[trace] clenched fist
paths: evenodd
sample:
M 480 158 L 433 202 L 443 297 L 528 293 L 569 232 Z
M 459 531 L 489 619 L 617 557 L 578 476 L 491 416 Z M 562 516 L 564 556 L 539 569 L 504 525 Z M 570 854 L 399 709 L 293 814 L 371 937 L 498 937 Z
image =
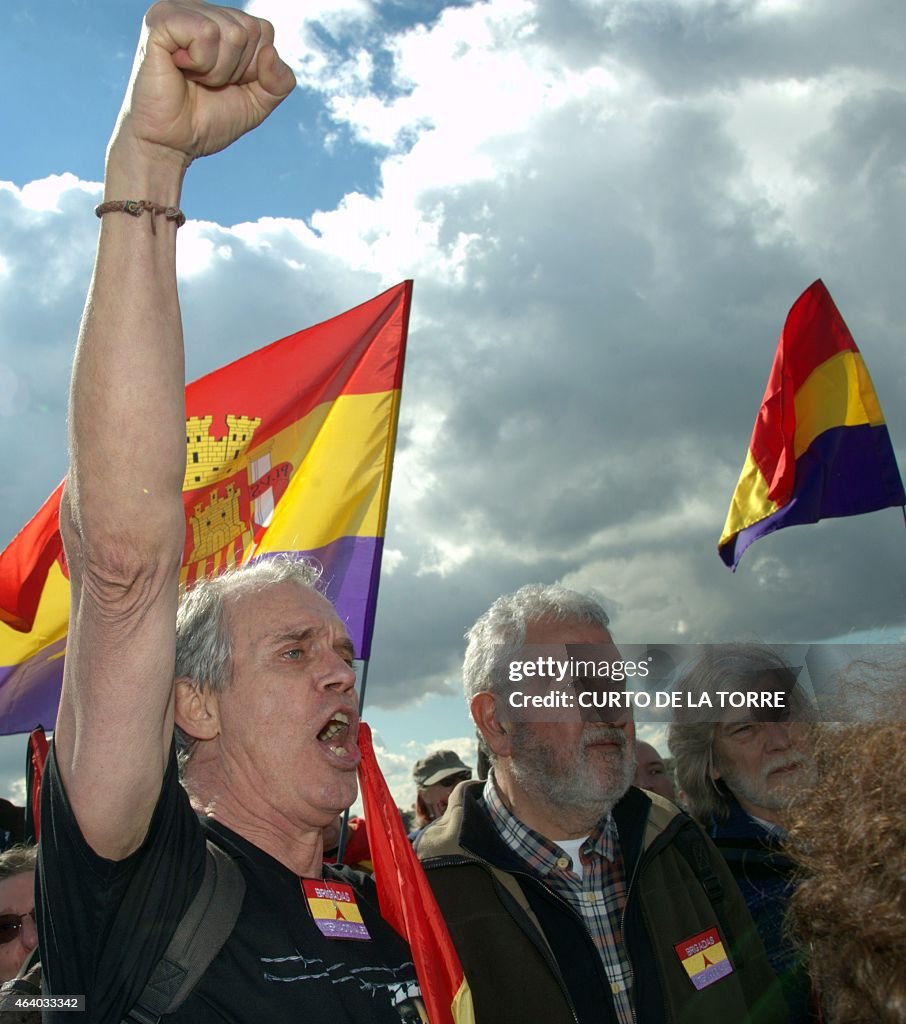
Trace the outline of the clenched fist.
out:
M 291 91 L 295 83 L 293 72 L 279 57 L 273 43 L 273 25 L 238 10 L 210 5 L 196 0 L 162 0 L 147 11 L 128 89 L 107 157 L 126 148 L 132 161 L 140 154 L 154 161 L 175 162 L 183 171 L 194 158 L 219 151 L 262 122 Z

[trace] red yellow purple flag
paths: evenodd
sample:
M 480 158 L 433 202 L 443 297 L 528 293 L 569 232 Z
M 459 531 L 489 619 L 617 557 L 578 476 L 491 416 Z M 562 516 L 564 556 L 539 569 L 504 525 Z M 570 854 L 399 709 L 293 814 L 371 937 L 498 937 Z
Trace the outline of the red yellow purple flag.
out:
M 429 883 L 406 835 L 400 814 L 393 800 L 376 760 L 369 725 L 361 722 L 358 739 L 361 757 L 358 773 L 369 836 L 375 881 L 382 916 L 409 944 L 430 1024 L 474 1024 L 474 1011 L 470 990 L 457 954 Z
M 731 504 L 718 548 L 721 559 L 734 570 L 747 547 L 759 538 L 785 527 L 813 523 L 825 518 L 856 515 L 906 503 L 906 496 L 881 408 L 866 365 L 848 329 L 822 281 L 817 280 L 796 300 L 785 322 L 744 465 Z
M 323 587 L 348 627 L 358 658 L 369 658 L 384 535 L 412 288 L 408 280 L 337 317 L 279 340 L 189 384 L 186 389 L 186 470 L 183 488 L 186 528 L 181 581 L 186 585 L 238 563 L 285 552 L 314 559 L 323 567 Z M 40 723 L 50 728 L 56 720 L 69 611 L 69 589 L 58 526 L 61 484 L 0 556 L 0 734 L 27 732 Z

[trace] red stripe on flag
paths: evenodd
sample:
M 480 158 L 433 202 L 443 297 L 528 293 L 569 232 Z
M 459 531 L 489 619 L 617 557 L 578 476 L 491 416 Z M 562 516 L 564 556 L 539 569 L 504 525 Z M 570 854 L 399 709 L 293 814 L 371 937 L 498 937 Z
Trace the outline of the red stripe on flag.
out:
M 358 768 L 381 914 L 409 943 L 430 1024 L 454 1024 L 452 1003 L 463 982 L 463 970 L 433 893 L 408 839 L 399 813 L 376 761 L 369 726 L 361 722 L 358 740 L 362 761 Z
M 853 338 L 822 281 L 818 279 L 803 293 L 791 308 L 784 325 L 750 443 L 752 455 L 768 486 L 769 498 L 779 505 L 787 504 L 793 493 L 796 471 L 794 448 L 794 437 L 796 429 L 795 394 L 817 367 L 838 353 L 847 350 L 859 352 Z
M 40 837 L 40 796 L 44 767 L 48 754 L 49 746 L 43 728 L 39 726 L 29 736 L 29 752 L 31 767 L 30 780 L 31 818 L 33 825 L 33 840 L 36 845 Z
M 205 416 L 222 407 L 225 394 L 234 402 L 247 392 L 256 395 L 255 415 L 261 417 L 262 425 L 255 436 L 256 446 L 324 403 L 332 402 L 341 395 L 367 394 L 400 389 L 404 364 L 400 357 L 400 338 L 406 337 L 413 282 L 405 281 L 374 298 L 327 321 L 288 336 L 220 368 L 186 386 L 186 416 Z M 242 411 L 237 408 L 223 409 L 224 413 Z
M 63 485 L 62 481 L 30 521 L 23 527 L 0 557 L 0 621 L 21 632 L 30 632 L 48 573 L 54 561 L 62 555 L 62 542 L 59 530 L 59 511 Z

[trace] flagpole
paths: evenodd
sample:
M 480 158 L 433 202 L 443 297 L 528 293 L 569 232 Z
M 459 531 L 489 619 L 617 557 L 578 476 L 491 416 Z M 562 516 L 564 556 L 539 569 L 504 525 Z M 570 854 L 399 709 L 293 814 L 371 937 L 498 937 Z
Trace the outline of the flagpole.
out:
M 336 859 L 336 865 L 342 864 L 345 851 L 348 832 L 348 823 L 350 815 L 350 811 L 348 807 L 344 813 L 337 850 Z M 361 686 L 359 692 L 359 716 L 361 717 L 364 705 L 365 692 L 367 680 L 368 668 L 370 661 L 365 659 L 362 663 Z

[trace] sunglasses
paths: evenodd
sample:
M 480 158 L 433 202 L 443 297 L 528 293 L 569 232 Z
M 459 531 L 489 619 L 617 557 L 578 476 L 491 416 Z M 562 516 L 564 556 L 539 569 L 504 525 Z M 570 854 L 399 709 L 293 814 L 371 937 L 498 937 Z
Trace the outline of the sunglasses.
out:
M 29 917 L 34 925 L 36 922 L 35 915 L 35 911 L 33 910 L 22 915 L 10 914 L 4 914 L 0 915 L 0 945 L 6 944 L 17 938 L 23 926 L 23 921 Z
M 459 772 L 446 777 L 441 780 L 437 784 L 444 787 L 452 787 L 456 785 L 461 781 L 467 780 L 471 780 L 471 773 Z

